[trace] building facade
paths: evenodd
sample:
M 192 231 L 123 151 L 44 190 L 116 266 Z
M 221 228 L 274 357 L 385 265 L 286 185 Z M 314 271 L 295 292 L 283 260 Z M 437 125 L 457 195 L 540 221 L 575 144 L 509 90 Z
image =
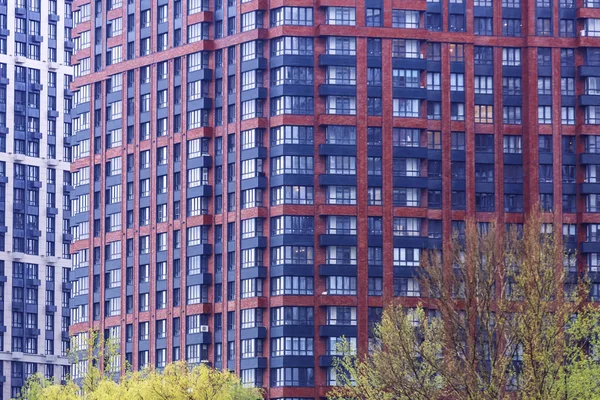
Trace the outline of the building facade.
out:
M 73 69 L 70 64 L 72 54 L 70 2 L 62 0 L 0 0 L 0 294 L 2 301 L 0 315 L 0 397 L 6 399 L 18 396 L 24 381 L 35 372 L 63 381 L 69 373 L 70 364 L 66 356 L 69 344 L 69 272 L 71 264 L 69 251 L 70 235 L 69 225 L 70 151 L 68 141 L 63 138 L 71 135 L 71 93 L 69 89 Z
M 595 0 L 448 0 L 283 1 L 159 0 L 103 1 L 76 0 L 73 7 L 75 52 L 72 182 L 72 282 L 74 289 L 71 305 L 71 333 L 82 343 L 90 326 L 120 341 L 120 361 L 137 369 L 183 359 L 237 372 L 245 384 L 265 387 L 268 399 L 320 399 L 337 380 L 331 367 L 338 339 L 343 335 L 363 354 L 369 349 L 369 325 L 377 320 L 384 305 L 396 300 L 410 307 L 416 305 L 421 292 L 413 274 L 425 249 L 440 247 L 472 215 L 481 223 L 522 224 L 525 211 L 539 202 L 553 228 L 562 230 L 568 248 L 579 249 L 576 267 L 597 271 L 600 261 L 600 3 Z M 600 281 L 592 281 L 592 296 L 600 296 Z M 73 377 L 81 377 L 84 365 L 73 365 Z

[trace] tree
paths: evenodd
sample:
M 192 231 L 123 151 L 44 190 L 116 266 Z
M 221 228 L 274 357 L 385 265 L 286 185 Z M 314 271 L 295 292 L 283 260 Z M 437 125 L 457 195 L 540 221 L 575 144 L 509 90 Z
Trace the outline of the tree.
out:
M 29 400 L 103 400 L 126 399 L 153 400 L 255 400 L 263 398 L 260 390 L 255 388 L 244 388 L 236 374 L 216 370 L 204 365 L 191 367 L 184 362 L 178 362 L 167 365 L 163 371 L 153 369 L 127 374 L 118 381 L 102 377 L 96 381 L 93 389 L 86 391 L 77 386 L 73 381 L 69 381 L 64 385 L 60 385 L 47 380 L 39 374 L 33 375 L 27 382 L 22 391 L 21 398 Z
M 534 400 L 600 398 L 600 389 L 596 381 L 600 370 L 596 361 L 600 347 L 600 313 L 592 307 L 584 307 L 583 296 L 586 292 L 585 279 L 580 279 L 575 291 L 564 292 L 566 279 L 564 263 L 571 263 L 574 255 L 565 253 L 560 232 L 548 231 L 548 225 L 543 224 L 541 214 L 532 212 L 521 229 L 506 229 L 495 224 L 479 225 L 472 220 L 467 221 L 464 238 L 455 234 L 451 243 L 444 247 L 443 252 L 430 251 L 422 259 L 419 280 L 424 298 L 418 309 L 405 309 L 400 305 L 389 306 L 373 333 L 377 345 L 369 357 L 357 357 L 346 352 L 343 358 L 334 361 L 340 386 L 331 391 L 330 398 L 431 400 L 441 398 L 468 400 L 487 400 L 511 398 Z
M 245 388 L 237 376 L 227 371 L 219 371 L 203 364 L 194 367 L 183 362 L 178 362 L 168 365 L 161 371 L 151 368 L 134 372 L 127 371 L 124 375 L 120 376 L 118 344 L 110 339 L 106 340 L 95 331 L 89 331 L 87 339 L 82 343 L 72 343 L 71 359 L 72 363 L 83 367 L 84 372 L 79 385 L 71 379 L 62 385 L 46 379 L 40 374 L 35 374 L 29 378 L 22 390 L 20 398 L 24 400 L 103 400 L 126 399 L 153 400 L 253 400 L 262 399 L 261 390 L 254 388 Z M 124 370 L 130 369 L 126 365 Z

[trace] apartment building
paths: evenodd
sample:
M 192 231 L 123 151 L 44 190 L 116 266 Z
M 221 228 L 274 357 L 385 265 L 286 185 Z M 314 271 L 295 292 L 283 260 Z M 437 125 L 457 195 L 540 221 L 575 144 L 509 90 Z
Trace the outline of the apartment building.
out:
M 136 369 L 183 359 L 237 372 L 246 385 L 265 387 L 267 399 L 323 399 L 337 380 L 332 364 L 341 335 L 347 337 L 362 355 L 369 351 L 370 325 L 378 320 L 384 305 L 396 300 L 409 307 L 417 305 L 421 293 L 414 272 L 425 249 L 440 248 L 470 215 L 480 223 L 522 224 L 526 211 L 538 203 L 547 213 L 547 228 L 562 230 L 566 247 L 578 250 L 577 264 L 566 265 L 573 277 L 577 268 L 598 272 L 600 247 L 600 73 L 600 2 L 593 0 L 479 0 L 251 1 L 166 0 L 96 1 L 78 0 L 73 6 L 74 68 L 73 148 L 72 233 L 72 286 L 91 288 L 71 298 L 71 334 L 82 340 L 91 326 L 120 341 L 120 362 Z M 600 280 L 592 273 L 592 299 L 600 297 Z M 73 376 L 81 376 L 83 365 L 74 365 Z

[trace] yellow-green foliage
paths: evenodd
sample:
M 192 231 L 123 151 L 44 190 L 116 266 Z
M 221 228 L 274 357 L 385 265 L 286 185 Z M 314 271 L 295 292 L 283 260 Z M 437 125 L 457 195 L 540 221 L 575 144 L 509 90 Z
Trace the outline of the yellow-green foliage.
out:
M 260 390 L 252 388 L 244 388 L 238 378 L 232 373 L 219 371 L 203 365 L 191 367 L 184 362 L 177 362 L 166 366 L 163 371 L 150 370 L 132 373 L 125 376 L 117 382 L 99 373 L 95 374 L 98 379 L 95 383 L 94 387 L 86 391 L 81 390 L 75 383 L 69 382 L 65 385 L 56 384 L 46 380 L 38 374 L 29 379 L 20 398 L 28 400 L 109 400 L 123 399 L 156 400 L 162 399 L 177 400 L 251 400 L 263 399 Z M 99 371 L 91 372 L 96 368 L 91 368 L 89 372 L 94 374 Z
M 419 281 L 423 299 L 422 306 L 410 310 L 397 303 L 387 305 L 381 322 L 373 331 L 374 345 L 371 353 L 355 355 L 344 342 L 339 350 L 344 356 L 334 360 L 337 385 L 329 394 L 329 399 L 387 400 L 600 400 L 600 310 L 586 303 L 588 293 L 587 276 L 580 277 L 575 291 L 565 294 L 564 250 L 559 229 L 541 234 L 543 227 L 541 214 L 532 212 L 525 222 L 522 232 L 512 230 L 506 233 L 503 228 L 493 223 L 486 232 L 480 231 L 473 219 L 467 221 L 464 237 L 455 237 L 443 252 L 428 252 L 421 259 Z

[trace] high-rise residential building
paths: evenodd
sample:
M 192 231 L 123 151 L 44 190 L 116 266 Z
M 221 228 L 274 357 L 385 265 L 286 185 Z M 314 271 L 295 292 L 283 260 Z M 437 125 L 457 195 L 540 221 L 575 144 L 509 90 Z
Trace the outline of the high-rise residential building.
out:
M 63 381 L 69 373 L 70 363 L 66 356 L 69 344 L 69 273 L 71 264 L 69 249 L 71 238 L 69 227 L 70 207 L 70 146 L 65 137 L 71 135 L 71 93 L 69 88 L 72 78 L 71 58 L 73 45 L 70 39 L 72 23 L 69 0 L 0 0 L 0 307 L 0 398 L 6 399 L 16 397 L 27 378 L 35 372 Z
M 73 122 L 72 271 L 73 296 L 71 306 L 71 334 L 82 340 L 90 326 L 120 341 L 120 361 L 137 369 L 183 359 L 237 372 L 245 384 L 265 387 L 268 399 L 322 399 L 336 378 L 332 363 L 339 337 L 346 336 L 362 355 L 369 350 L 370 324 L 377 321 L 384 305 L 394 301 L 415 307 L 421 294 L 414 272 L 425 249 L 441 247 L 470 215 L 480 223 L 521 224 L 526 210 L 539 203 L 570 249 L 578 249 L 577 266 L 596 273 L 600 267 L 600 16 L 598 0 L 437 0 L 293 1 L 193 0 L 77 1 L 74 10 L 75 69 Z M 600 279 L 592 273 L 592 296 L 600 300 Z M 73 376 L 81 376 L 82 366 L 74 365 Z

